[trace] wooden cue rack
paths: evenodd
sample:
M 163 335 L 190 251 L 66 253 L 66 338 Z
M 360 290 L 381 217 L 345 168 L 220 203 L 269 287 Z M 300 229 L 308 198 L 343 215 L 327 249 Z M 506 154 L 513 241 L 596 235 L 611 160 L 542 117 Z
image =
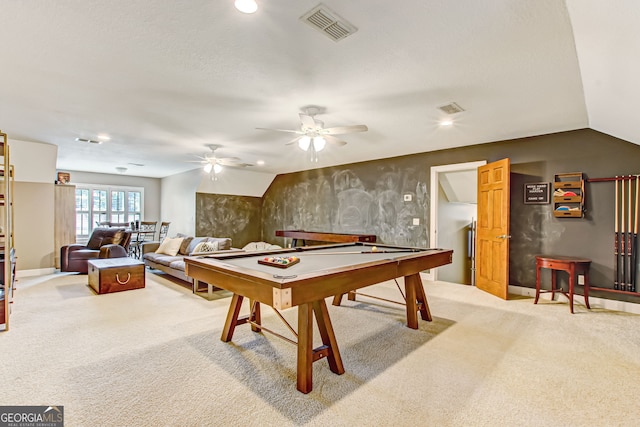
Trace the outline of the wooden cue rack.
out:
M 591 183 L 606 182 L 623 183 L 627 181 L 629 182 L 629 191 L 631 195 L 631 182 L 635 180 L 637 190 L 640 183 L 640 174 L 633 174 L 629 175 L 623 175 L 614 177 L 592 178 L 587 179 L 586 182 Z M 638 235 L 638 215 L 640 215 L 638 202 L 639 202 L 638 192 L 636 192 L 635 196 L 630 196 L 628 217 L 631 218 L 631 207 L 632 201 L 635 202 L 635 219 L 634 224 L 628 224 L 629 226 L 627 232 L 633 232 Z M 590 290 L 600 291 L 627 295 L 636 296 L 640 296 L 640 288 L 633 291 L 590 286 Z M 618 233 L 618 215 L 616 211 L 616 224 L 614 232 Z M 640 270 L 635 273 L 640 275 Z M 616 204 L 617 202 L 617 198 L 618 194 L 616 194 Z M 622 218 L 624 218 L 624 211 L 622 214 Z M 618 191 L 616 185 L 616 193 Z M 623 186 L 622 191 L 625 191 Z

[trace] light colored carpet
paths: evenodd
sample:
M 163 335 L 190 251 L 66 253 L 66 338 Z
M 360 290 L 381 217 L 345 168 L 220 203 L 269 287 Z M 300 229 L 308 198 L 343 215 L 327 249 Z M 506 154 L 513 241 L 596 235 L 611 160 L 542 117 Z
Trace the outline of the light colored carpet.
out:
M 61 274 L 20 279 L 9 332 L 0 334 L 0 405 L 64 405 L 66 426 L 280 426 L 284 425 L 337 426 L 585 426 L 638 425 L 640 382 L 640 315 L 576 306 L 576 314 L 570 315 L 566 301 L 552 302 L 546 300 L 535 306 L 529 297 L 503 301 L 466 285 L 424 282 L 434 321 L 422 322 L 418 331 L 406 328 L 403 307 L 376 301 L 371 304 L 345 301 L 342 307 L 328 306 L 347 373 L 340 376 L 331 373 L 325 360 L 314 363 L 314 389 L 308 396 L 295 391 L 295 347 L 275 337 L 251 332 L 248 326 L 237 327 L 233 343 L 222 343 L 219 338 L 230 298 L 207 301 L 174 282 L 148 272 L 146 289 L 96 296 L 87 285 L 87 276 Z M 387 283 L 366 290 L 371 293 L 398 298 L 395 284 Z M 264 324 L 287 333 L 268 307 L 263 309 Z M 295 320 L 296 310 L 286 310 L 285 317 Z

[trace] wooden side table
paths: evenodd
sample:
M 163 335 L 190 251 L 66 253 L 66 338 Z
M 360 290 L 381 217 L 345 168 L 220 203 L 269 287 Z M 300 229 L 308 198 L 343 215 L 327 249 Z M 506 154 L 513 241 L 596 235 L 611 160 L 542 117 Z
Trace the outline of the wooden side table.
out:
M 589 269 L 591 260 L 582 258 L 563 256 L 536 256 L 536 294 L 534 304 L 538 302 L 540 293 L 546 293 L 551 292 L 551 298 L 553 299 L 556 292 L 563 294 L 569 299 L 571 313 L 574 313 L 573 306 L 573 298 L 577 275 L 584 274 L 584 298 L 586 307 L 590 309 L 588 298 L 589 294 Z M 552 281 L 551 290 L 540 290 L 541 285 L 540 282 L 542 268 L 546 268 L 551 270 Z M 557 271 L 566 271 L 569 275 L 569 287 L 568 292 L 564 292 L 561 288 L 557 288 Z

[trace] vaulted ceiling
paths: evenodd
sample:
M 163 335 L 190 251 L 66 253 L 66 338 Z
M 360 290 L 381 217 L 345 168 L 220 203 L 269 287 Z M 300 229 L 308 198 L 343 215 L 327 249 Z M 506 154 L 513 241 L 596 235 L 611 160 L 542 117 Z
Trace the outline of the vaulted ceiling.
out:
M 199 167 L 190 161 L 207 152 L 209 143 L 221 145 L 217 155 L 238 157 L 255 171 L 280 173 L 589 127 L 635 143 L 640 143 L 640 121 L 636 119 L 640 88 L 640 2 L 633 0 L 488 0 L 466 1 L 416 0 L 323 0 L 328 9 L 358 29 L 340 41 L 334 41 L 299 18 L 319 4 L 316 0 L 258 0 L 258 12 L 248 15 L 236 11 L 232 0 L 109 0 L 3 1 L 0 29 L 0 128 L 13 139 L 58 145 L 58 169 L 116 173 L 116 167 L 126 167 L 128 175 L 162 177 Z M 298 129 L 298 114 L 307 104 L 323 107 L 317 118 L 327 127 L 366 124 L 369 131 L 340 136 L 348 145 L 326 147 L 315 164 L 294 145 L 285 145 L 294 135 L 255 128 Z M 451 116 L 454 125 L 441 128 L 439 121 L 448 116 L 437 107 L 455 102 L 466 111 Z M 75 138 L 97 140 L 101 133 L 111 137 L 102 144 L 82 142 Z

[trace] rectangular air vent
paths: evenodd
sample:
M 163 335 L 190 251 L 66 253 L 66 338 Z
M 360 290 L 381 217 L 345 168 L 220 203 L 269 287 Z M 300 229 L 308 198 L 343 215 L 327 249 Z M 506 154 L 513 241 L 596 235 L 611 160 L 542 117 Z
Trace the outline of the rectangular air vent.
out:
M 322 4 L 320 4 L 299 18 L 304 22 L 334 41 L 339 41 L 356 32 L 357 28 L 345 20 Z
M 448 104 L 438 107 L 438 108 L 447 114 L 451 115 L 465 111 L 464 109 L 454 102 Z

